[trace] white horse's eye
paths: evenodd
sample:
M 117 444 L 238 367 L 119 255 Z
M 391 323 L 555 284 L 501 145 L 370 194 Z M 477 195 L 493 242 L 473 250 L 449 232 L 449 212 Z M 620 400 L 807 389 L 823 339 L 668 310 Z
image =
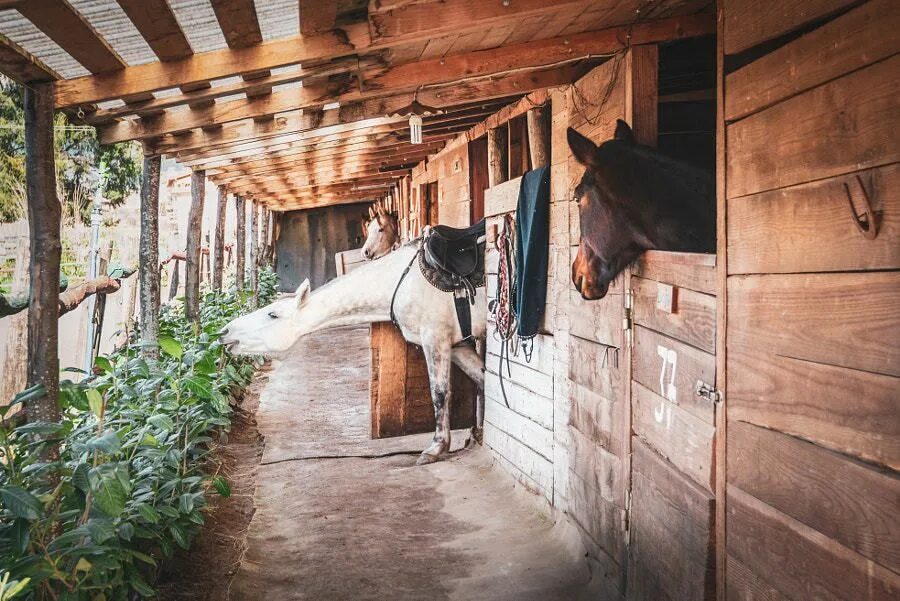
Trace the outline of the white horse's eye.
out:
M 383 227 L 379 227 L 378 232 L 383 232 L 384 230 L 384 228 Z
M 279 317 L 278 314 L 273 311 L 272 311 L 268 313 L 268 316 L 272 319 L 276 319 Z

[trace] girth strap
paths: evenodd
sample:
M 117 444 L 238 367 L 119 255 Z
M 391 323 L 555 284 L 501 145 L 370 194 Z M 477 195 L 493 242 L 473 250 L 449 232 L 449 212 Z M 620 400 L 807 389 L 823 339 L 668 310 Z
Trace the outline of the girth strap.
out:
M 391 301 L 390 308 L 390 317 L 391 321 L 395 326 L 399 327 L 395 314 L 394 307 L 397 294 L 402 283 L 410 270 L 411 266 L 415 262 L 422 248 L 418 248 L 404 270 L 394 290 Z

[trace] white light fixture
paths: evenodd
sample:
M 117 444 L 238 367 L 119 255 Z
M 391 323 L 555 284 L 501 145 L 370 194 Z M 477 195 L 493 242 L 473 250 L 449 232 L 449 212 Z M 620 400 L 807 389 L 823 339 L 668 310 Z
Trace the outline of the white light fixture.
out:
M 419 103 L 417 99 L 418 89 L 417 89 L 410 104 L 387 116 L 390 117 L 407 117 L 409 121 L 410 135 L 410 142 L 413 144 L 423 144 L 423 117 L 428 116 L 443 114 L 443 110 Z

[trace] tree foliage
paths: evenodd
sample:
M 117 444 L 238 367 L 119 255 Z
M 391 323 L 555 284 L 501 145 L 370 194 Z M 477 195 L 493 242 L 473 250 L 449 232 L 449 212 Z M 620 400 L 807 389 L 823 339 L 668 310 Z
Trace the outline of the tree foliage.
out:
M 110 206 L 119 206 L 128 195 L 139 188 L 141 173 L 141 149 L 134 143 L 100 145 L 94 127 L 74 125 L 64 113 L 58 113 L 55 118 L 55 139 L 58 194 L 63 205 L 63 216 L 67 223 L 79 221 L 88 223 L 91 205 L 100 182 L 97 169 L 104 173 L 103 196 Z M 24 114 L 22 88 L 8 79 L 0 76 L 0 222 L 10 222 L 24 217 L 26 213 L 25 176 Z

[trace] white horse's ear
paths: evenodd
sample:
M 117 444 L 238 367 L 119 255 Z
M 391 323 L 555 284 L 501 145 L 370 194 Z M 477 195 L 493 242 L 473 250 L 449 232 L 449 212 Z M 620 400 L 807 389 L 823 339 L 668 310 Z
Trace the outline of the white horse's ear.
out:
M 300 285 L 296 291 L 296 303 L 298 309 L 305 303 L 309 296 L 310 290 L 310 283 L 307 277 Z

